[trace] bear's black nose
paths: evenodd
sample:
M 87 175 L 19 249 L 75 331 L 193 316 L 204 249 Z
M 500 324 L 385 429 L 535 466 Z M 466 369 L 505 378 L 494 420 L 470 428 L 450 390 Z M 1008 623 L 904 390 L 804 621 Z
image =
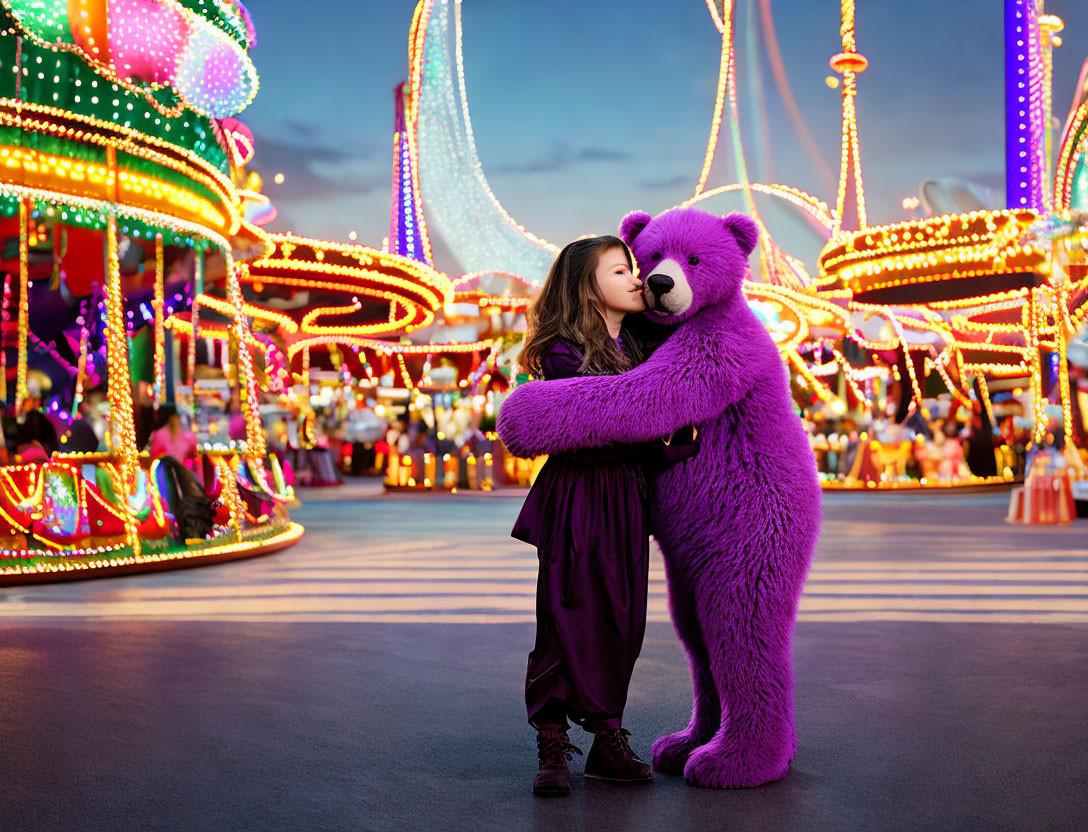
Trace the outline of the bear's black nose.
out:
M 647 285 L 657 300 L 663 295 L 670 291 L 674 286 L 674 282 L 673 278 L 665 274 L 652 274 L 647 280 Z

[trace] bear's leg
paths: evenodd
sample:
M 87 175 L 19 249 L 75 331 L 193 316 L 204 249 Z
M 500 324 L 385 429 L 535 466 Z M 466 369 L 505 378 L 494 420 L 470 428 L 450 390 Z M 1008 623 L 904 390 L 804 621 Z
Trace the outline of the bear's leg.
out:
M 722 695 L 723 724 L 713 738 L 691 754 L 683 772 L 691 785 L 719 788 L 754 787 L 785 777 L 796 748 L 793 708 L 792 632 L 796 613 L 797 595 L 789 585 L 778 585 L 783 576 L 770 577 L 771 568 L 765 563 L 750 575 L 731 574 L 726 581 L 707 580 L 698 591 L 699 616 L 715 682 Z
M 676 633 L 686 653 L 693 684 L 693 712 L 690 722 L 684 730 L 661 737 L 653 743 L 652 760 L 654 769 L 662 773 L 682 774 L 689 756 L 694 749 L 710 740 L 721 725 L 720 698 L 715 686 L 707 650 L 698 621 L 695 596 L 686 581 L 678 575 L 669 574 L 668 587 L 670 611 Z

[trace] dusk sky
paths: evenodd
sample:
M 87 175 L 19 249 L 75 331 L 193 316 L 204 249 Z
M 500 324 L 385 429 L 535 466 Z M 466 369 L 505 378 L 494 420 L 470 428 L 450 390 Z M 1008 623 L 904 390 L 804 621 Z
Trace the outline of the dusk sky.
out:
M 721 41 L 703 0 L 553 0 L 544 4 L 511 0 L 464 0 L 463 9 L 465 70 L 472 121 L 481 163 L 497 198 L 519 223 L 558 245 L 586 232 L 613 233 L 624 213 L 637 208 L 657 213 L 688 197 L 698 180 L 713 108 Z M 259 42 L 251 53 L 262 79 L 256 101 L 241 115 L 258 138 L 255 164 L 281 214 L 273 229 L 345 241 L 351 229 L 360 241 L 377 247 L 388 232 L 394 87 L 407 77 L 407 38 L 415 0 L 314 0 L 306 5 L 285 0 L 250 0 Z M 956 175 L 990 185 L 1003 200 L 1003 3 L 999 0 L 858 0 L 857 45 L 871 65 L 859 78 L 858 115 L 865 187 L 871 223 L 902 218 L 901 200 L 927 179 Z M 834 197 L 803 151 L 776 90 L 762 38 L 750 49 L 744 21 L 760 0 L 738 0 L 738 81 L 749 171 L 753 180 L 794 184 L 832 203 Z M 839 4 L 833 0 L 773 0 L 774 23 L 791 87 L 825 161 L 838 175 L 840 94 L 826 85 L 829 56 L 839 51 Z M 1088 56 L 1088 2 L 1055 0 L 1045 10 L 1065 20 L 1064 43 L 1055 53 L 1055 116 L 1064 122 L 1081 65 Z M 753 58 L 762 84 L 770 154 L 761 171 L 758 110 L 752 105 Z M 735 180 L 728 138 L 724 131 L 710 186 Z M 706 206 L 718 212 L 742 205 L 720 200 Z M 275 172 L 285 173 L 283 185 L 271 182 Z M 809 260 L 816 242 L 810 250 L 792 252 Z

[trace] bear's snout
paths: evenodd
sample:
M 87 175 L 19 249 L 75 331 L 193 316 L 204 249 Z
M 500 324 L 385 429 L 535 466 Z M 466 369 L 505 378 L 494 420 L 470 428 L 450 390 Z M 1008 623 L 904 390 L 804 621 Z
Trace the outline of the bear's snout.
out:
M 650 275 L 647 279 L 647 285 L 656 300 L 660 300 L 661 296 L 670 291 L 675 286 L 673 278 L 668 275 L 659 273 Z
M 654 264 L 653 272 L 646 278 L 644 296 L 648 310 L 661 315 L 677 316 L 685 313 L 692 307 L 693 293 L 687 276 L 679 262 L 670 257 Z

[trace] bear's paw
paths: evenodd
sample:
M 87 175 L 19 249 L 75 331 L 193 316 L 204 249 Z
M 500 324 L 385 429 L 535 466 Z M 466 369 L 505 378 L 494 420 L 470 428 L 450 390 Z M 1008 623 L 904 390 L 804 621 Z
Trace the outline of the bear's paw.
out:
M 685 730 L 661 737 L 654 742 L 652 748 L 652 762 L 654 770 L 662 773 L 679 775 L 683 774 L 685 765 L 691 753 L 707 740 L 696 736 L 690 727 Z
M 707 788 L 729 789 L 757 787 L 783 778 L 788 772 L 792 750 L 787 743 L 781 749 L 755 749 L 744 747 L 729 739 L 719 737 L 694 750 L 690 755 L 684 769 L 684 776 L 689 785 Z

